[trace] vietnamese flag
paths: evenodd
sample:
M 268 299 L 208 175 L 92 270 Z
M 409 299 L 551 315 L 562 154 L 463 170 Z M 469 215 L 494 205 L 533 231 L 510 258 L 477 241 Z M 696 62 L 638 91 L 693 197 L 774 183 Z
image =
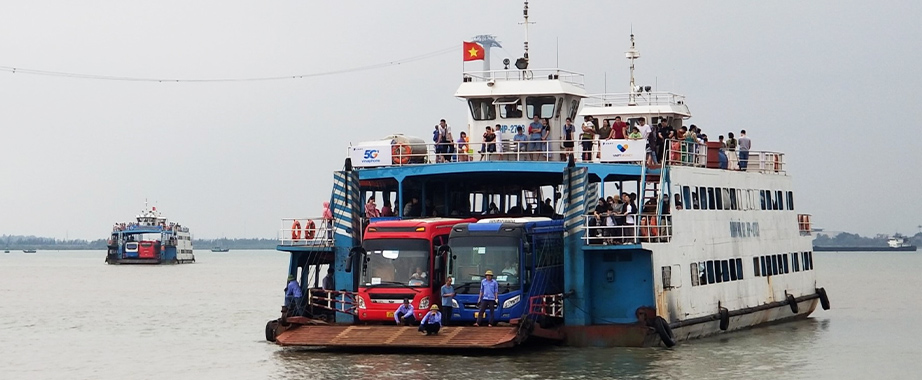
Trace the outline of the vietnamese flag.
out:
M 484 48 L 479 44 L 475 42 L 468 42 L 464 41 L 463 44 L 463 61 L 484 60 L 485 56 Z

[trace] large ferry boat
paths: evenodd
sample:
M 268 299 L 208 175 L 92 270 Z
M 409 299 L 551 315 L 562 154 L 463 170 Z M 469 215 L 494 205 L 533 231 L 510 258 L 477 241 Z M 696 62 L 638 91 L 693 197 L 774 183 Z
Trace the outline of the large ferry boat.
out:
M 909 238 L 898 233 L 888 238 L 887 242 L 887 246 L 818 246 L 814 245 L 814 251 L 856 252 L 871 252 L 894 251 L 902 251 L 909 252 L 916 251 L 917 247 L 911 243 Z
M 809 217 L 795 206 L 795 192 L 782 152 L 748 151 L 732 169 L 724 166 L 720 143 L 669 139 L 647 151 L 645 140 L 613 139 L 596 135 L 584 143 L 578 139 L 584 119 L 603 126 L 619 119 L 630 127 L 642 127 L 645 121 L 679 131 L 691 115 L 684 96 L 634 85 L 634 61 L 640 56 L 631 37 L 629 93 L 586 95 L 583 74 L 559 69 L 531 69 L 526 41 L 524 56 L 505 69 L 463 73 L 455 96 L 468 103 L 468 136 L 499 129 L 499 137 L 467 142 L 474 149 L 450 148 L 399 134 L 349 147 L 344 169 L 333 174 L 332 211 L 323 217 L 282 219 L 278 250 L 290 253 L 288 273 L 301 287 L 302 299 L 287 298 L 281 317 L 266 323 L 266 339 L 284 346 L 472 348 L 511 347 L 530 339 L 551 341 L 574 346 L 672 346 L 677 342 L 776 322 L 806 318 L 819 306 L 830 308 L 825 290 L 816 284 Z M 418 335 L 414 327 L 394 326 L 394 312 L 404 298 L 417 310 L 417 319 L 438 300 L 435 290 L 449 276 L 456 280 L 449 325 L 437 337 Z M 481 280 L 494 272 L 500 285 L 495 313 L 496 327 L 473 327 L 482 314 L 479 296 Z M 535 117 L 551 126 L 525 145 L 515 135 L 520 127 L 526 130 Z M 596 208 L 607 196 L 622 198 L 625 203 L 610 212 Z M 319 286 L 328 268 L 336 286 Z M 571 118 L 578 131 L 568 135 L 562 126 Z M 378 216 L 376 204 L 384 204 L 392 216 Z
M 132 222 L 116 223 L 107 242 L 107 249 L 106 264 L 175 264 L 195 262 L 192 245 L 191 235 L 188 228 L 178 223 L 172 222 L 165 217 L 154 207 L 148 208 L 145 204 L 145 208 Z

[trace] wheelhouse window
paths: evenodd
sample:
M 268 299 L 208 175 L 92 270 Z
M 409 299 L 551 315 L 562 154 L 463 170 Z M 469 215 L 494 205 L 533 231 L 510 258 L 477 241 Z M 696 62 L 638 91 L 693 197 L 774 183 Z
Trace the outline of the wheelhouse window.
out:
M 534 116 L 538 116 L 542 118 L 550 118 L 554 117 L 556 98 L 552 96 L 545 96 L 541 97 L 526 97 L 526 110 L 528 118 L 533 118 Z
M 503 98 L 499 98 L 492 104 L 499 106 L 501 118 L 522 118 L 523 114 L 522 105 L 519 98 L 511 97 L 507 97 Z
M 575 121 L 579 107 L 580 101 L 580 99 L 575 99 L 570 102 L 570 106 L 569 115 L 570 119 Z
M 469 105 L 472 116 L 474 120 L 496 120 L 496 115 L 494 101 L 492 98 L 475 98 L 469 100 Z

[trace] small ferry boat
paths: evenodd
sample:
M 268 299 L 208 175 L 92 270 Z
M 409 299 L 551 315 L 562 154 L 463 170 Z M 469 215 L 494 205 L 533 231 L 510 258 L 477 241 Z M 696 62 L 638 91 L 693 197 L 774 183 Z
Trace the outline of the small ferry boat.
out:
M 211 252 L 220 253 L 224 253 L 229 252 L 229 248 L 219 247 L 221 246 L 216 246 L 211 249 Z
M 27 250 L 23 250 L 22 252 L 28 254 L 33 254 L 37 252 L 36 250 L 26 249 Z
M 113 226 L 112 232 L 107 242 L 107 249 L 106 264 L 175 264 L 195 262 L 192 245 L 191 235 L 188 228 L 178 223 L 171 222 L 153 207 L 149 208 L 145 204 L 145 209 L 138 215 L 133 222 L 117 223 Z
M 277 249 L 291 254 L 286 276 L 296 282 L 304 296 L 286 298 L 280 317 L 266 323 L 266 339 L 283 346 L 407 348 L 505 348 L 533 339 L 574 346 L 671 346 L 682 341 L 783 321 L 807 318 L 817 307 L 830 308 L 825 289 L 816 284 L 809 214 L 802 213 L 782 152 L 746 151 L 729 167 L 720 143 L 670 138 L 647 148 L 644 140 L 600 137 L 596 125 L 622 125 L 645 130 L 646 122 L 679 132 L 691 115 L 684 96 L 635 85 L 634 61 L 640 57 L 632 37 L 626 56 L 630 61 L 630 85 L 628 93 L 588 95 L 582 74 L 557 68 L 531 69 L 526 40 L 524 56 L 501 70 L 465 71 L 455 95 L 467 103 L 467 136 L 485 135 L 483 141 L 431 142 L 402 135 L 392 135 L 348 147 L 343 170 L 335 172 L 328 216 L 282 219 Z M 415 327 L 394 326 L 396 308 L 406 300 L 414 308 L 416 321 L 439 300 L 438 288 L 450 276 L 456 283 L 447 331 L 435 337 L 418 335 Z M 479 298 L 481 283 L 489 277 L 499 283 L 494 315 L 488 321 Z M 465 56 L 481 56 L 488 47 L 465 43 Z M 530 127 L 538 131 L 530 142 L 514 135 Z M 624 199 L 609 210 L 601 207 L 607 196 Z M 577 132 L 565 133 L 567 118 L 572 120 Z M 376 209 L 379 203 L 389 210 L 382 218 Z M 737 124 L 726 124 L 709 130 L 734 128 Z

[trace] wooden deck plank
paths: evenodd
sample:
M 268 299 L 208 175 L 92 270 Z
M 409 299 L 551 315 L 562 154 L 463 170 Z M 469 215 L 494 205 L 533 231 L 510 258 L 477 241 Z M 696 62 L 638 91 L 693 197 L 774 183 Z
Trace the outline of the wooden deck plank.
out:
M 514 345 L 518 327 L 477 327 L 451 326 L 444 328 L 439 335 L 427 336 L 418 332 L 417 327 L 393 326 L 317 325 L 303 325 L 284 332 L 277 337 L 278 344 L 285 346 L 344 347 L 443 348 L 491 348 L 510 347 Z

